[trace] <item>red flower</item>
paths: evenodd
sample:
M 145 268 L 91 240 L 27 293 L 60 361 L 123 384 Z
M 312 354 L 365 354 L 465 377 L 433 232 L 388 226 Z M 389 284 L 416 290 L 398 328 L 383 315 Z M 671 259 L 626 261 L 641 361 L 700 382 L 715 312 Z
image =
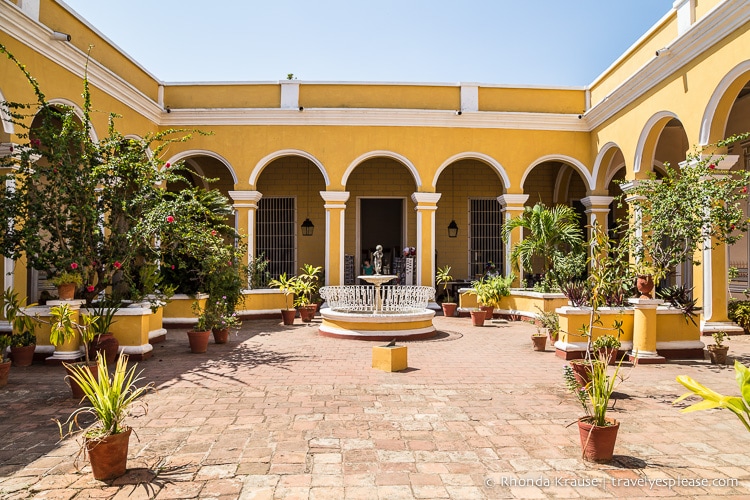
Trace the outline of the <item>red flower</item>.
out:
M 734 230 L 735 229 L 735 225 L 733 223 L 730 227 L 731 230 Z
M 748 190 L 747 186 L 743 186 L 742 191 L 743 195 L 744 194 L 748 192 Z
M 114 261 L 116 262 L 112 265 L 117 269 L 120 269 L 121 267 L 121 263 L 118 261 Z
M 717 167 L 713 164 L 710 164 L 708 168 L 711 170 L 713 170 Z
M 171 269 L 174 270 L 175 269 L 175 265 L 171 265 Z
M 218 233 L 214 230 L 212 230 L 211 233 L 212 236 L 214 236 Z
M 74 262 L 70 264 L 71 269 L 76 270 L 78 268 L 78 264 Z
M 167 216 L 166 221 L 169 223 L 173 223 L 174 221 L 174 217 L 170 215 L 171 216 Z
M 93 285 L 89 285 L 87 288 L 87 292 L 91 293 L 92 292 L 96 289 L 95 288 Z
M 171 165 L 168 161 L 165 165 L 165 168 L 170 168 Z

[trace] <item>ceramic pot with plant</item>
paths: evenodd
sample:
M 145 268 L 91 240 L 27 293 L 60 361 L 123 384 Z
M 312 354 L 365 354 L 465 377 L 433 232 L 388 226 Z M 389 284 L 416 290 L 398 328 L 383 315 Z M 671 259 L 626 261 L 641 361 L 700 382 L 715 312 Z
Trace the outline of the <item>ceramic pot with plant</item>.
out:
M 479 327 L 483 326 L 487 316 L 485 311 L 479 308 L 475 308 L 470 311 L 470 315 L 473 326 L 479 326 Z
M 51 279 L 51 283 L 58 288 L 58 298 L 61 300 L 73 300 L 77 289 L 83 285 L 83 279 L 81 274 L 77 271 L 78 267 L 77 263 L 70 263 L 70 270 L 65 270 L 59 273 Z
M 277 288 L 285 295 L 286 308 L 281 310 L 283 322 L 284 325 L 292 325 L 297 312 L 293 307 L 293 302 L 295 291 L 296 281 L 296 277 L 287 277 L 287 273 L 283 273 L 277 278 L 269 281 L 269 285 L 273 288 Z
M 453 281 L 453 277 L 450 275 L 451 267 L 447 265 L 442 268 L 437 268 L 436 279 L 436 284 L 442 285 L 445 296 L 441 304 L 442 311 L 445 317 L 454 317 L 457 309 L 457 304 L 454 300 L 454 298 L 451 294 L 448 284 Z
M 113 374 L 109 373 L 106 358 L 101 355 L 98 360 L 98 378 L 93 377 L 92 372 L 85 367 L 78 365 L 71 365 L 71 378 L 82 388 L 88 405 L 76 409 L 64 423 L 57 421 L 62 437 L 77 433 L 82 433 L 82 448 L 88 453 L 94 478 L 103 481 L 121 476 L 126 472 L 128 447 L 131 428 L 126 425 L 125 420 L 132 414 L 135 407 L 139 406 L 145 414 L 147 404 L 138 398 L 153 389 L 153 384 L 137 387 L 137 383 L 143 379 L 135 371 L 137 364 L 128 368 L 128 356 L 124 354 L 118 358 Z M 79 417 L 84 414 L 94 417 L 94 422 L 86 428 L 80 428 L 79 423 L 84 420 Z
M 623 379 L 620 373 L 621 363 L 615 366 L 613 374 L 608 373 L 608 366 L 595 358 L 589 358 L 585 360 L 589 365 L 591 381 L 582 387 L 569 365 L 564 368 L 564 377 L 567 388 L 574 394 L 586 414 L 577 420 L 582 451 L 582 457 L 586 460 L 602 463 L 611 462 L 620 422 L 614 419 L 607 417 L 607 413 L 610 399 L 615 389 Z
M 728 348 L 729 347 L 722 344 L 730 339 L 727 333 L 723 331 L 719 331 L 712 334 L 712 337 L 715 343 L 706 347 L 708 351 L 711 363 L 722 365 L 726 364 Z
M 18 293 L 11 288 L 8 288 L 3 295 L 6 317 L 12 328 L 11 333 L 10 344 L 11 356 L 14 366 L 24 367 L 32 365 L 36 344 L 36 339 L 35 332 L 37 321 L 25 312 L 25 302 L 20 299 Z
M 535 306 L 539 312 L 536 314 L 536 319 L 547 332 L 550 342 L 556 342 L 560 329 L 559 322 L 559 315 L 553 311 L 545 311 L 537 306 Z
M 212 333 L 211 330 L 210 316 L 209 309 L 206 307 L 201 308 L 197 301 L 193 301 L 193 310 L 197 315 L 197 321 L 195 325 L 191 330 L 187 331 L 190 349 L 192 353 L 206 353 L 210 337 Z
M 74 309 L 68 304 L 53 306 L 50 310 L 50 342 L 57 347 L 69 342 L 79 336 L 84 352 L 84 362 L 64 365 L 68 373 L 66 379 L 69 383 L 74 398 L 82 399 L 84 395 L 83 391 L 72 376 L 72 367 L 78 367 L 91 372 L 93 378 L 98 378 L 98 364 L 91 361 L 89 348 L 94 336 L 91 324 L 99 319 L 93 315 L 83 315 L 81 323 L 77 320 L 78 310 Z
M 119 351 L 119 342 L 110 329 L 115 320 L 115 316 L 121 305 L 119 302 L 108 299 L 87 310 L 94 316 L 91 322 L 92 336 L 91 350 L 99 355 L 104 355 L 108 363 L 114 363 L 116 357 Z
M 547 334 L 539 332 L 537 332 L 531 336 L 533 349 L 535 351 L 545 351 L 546 348 Z
M 214 340 L 216 344 L 223 344 L 228 342 L 230 329 L 237 329 L 241 324 L 236 312 L 230 310 L 230 305 L 225 295 L 216 298 L 210 297 L 207 302 L 205 310 L 207 317 L 207 322 L 213 334 Z
M 601 361 L 609 365 L 614 365 L 617 361 L 617 357 L 622 343 L 614 335 L 608 334 L 599 336 L 595 339 L 592 345 L 593 351 Z
M 318 266 L 316 267 L 305 263 L 301 269 L 301 273 L 297 276 L 293 286 L 295 294 L 295 298 L 294 305 L 298 308 L 302 322 L 311 322 L 317 310 L 317 303 L 314 302 L 320 288 L 318 274 L 321 272 L 322 268 Z

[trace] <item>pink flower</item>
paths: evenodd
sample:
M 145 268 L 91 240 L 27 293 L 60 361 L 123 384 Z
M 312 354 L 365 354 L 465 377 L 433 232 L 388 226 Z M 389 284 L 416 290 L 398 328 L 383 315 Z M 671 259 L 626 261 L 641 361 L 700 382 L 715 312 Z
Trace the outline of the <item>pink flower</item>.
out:
M 713 170 L 717 167 L 713 164 L 710 164 L 708 168 L 711 170 Z
M 169 223 L 173 223 L 174 221 L 174 217 L 170 215 L 171 216 L 167 216 L 166 221 Z
M 72 270 L 76 270 L 78 268 L 78 264 L 74 262 L 70 264 L 70 266 Z
M 212 230 L 211 233 L 212 236 L 214 236 L 218 233 L 214 230 Z
M 171 269 L 174 270 L 175 269 L 175 265 L 171 265 Z
M 121 263 L 118 261 L 114 261 L 116 262 L 112 265 L 117 269 L 120 269 L 121 267 Z
M 91 293 L 92 292 L 96 289 L 95 288 L 93 285 L 89 285 L 87 288 L 87 292 Z
M 37 148 L 41 146 L 41 142 L 39 139 L 33 138 L 35 139 L 31 139 L 30 142 L 32 146 Z
M 743 195 L 744 194 L 748 192 L 748 190 L 747 186 L 743 186 L 742 191 Z
M 168 161 L 165 165 L 165 169 L 166 167 L 167 169 L 170 168 L 171 165 Z

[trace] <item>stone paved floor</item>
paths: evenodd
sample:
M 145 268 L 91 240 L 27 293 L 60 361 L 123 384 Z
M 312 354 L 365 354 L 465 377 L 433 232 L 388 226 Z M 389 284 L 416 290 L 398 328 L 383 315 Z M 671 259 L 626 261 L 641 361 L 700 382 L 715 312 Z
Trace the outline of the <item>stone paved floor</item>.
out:
M 131 421 L 138 435 L 131 440 L 127 475 L 107 484 L 93 480 L 85 461 L 78 472 L 74 463 L 78 447 L 74 438 L 59 442 L 55 418 L 64 418 L 75 406 L 62 377 L 62 368 L 38 365 L 12 369 L 8 386 L 0 391 L 0 498 L 68 498 L 165 499 L 189 498 L 298 499 L 438 499 L 662 497 L 710 498 L 721 497 L 750 498 L 750 435 L 731 412 L 714 410 L 683 415 L 670 402 L 683 392 L 674 376 L 685 373 L 726 394 L 737 394 L 733 369 L 694 361 L 635 367 L 618 390 L 613 414 L 621 423 L 614 462 L 606 466 L 582 462 L 575 420 L 582 412 L 564 388 L 561 373 L 565 363 L 550 351 L 533 353 L 529 336 L 534 329 L 526 323 L 495 324 L 481 328 L 470 326 L 470 318 L 435 318 L 441 336 L 434 340 L 407 343 L 410 369 L 397 374 L 371 369 L 371 346 L 383 344 L 318 337 L 315 324 L 284 327 L 274 320 L 249 321 L 227 345 L 209 345 L 208 354 L 190 354 L 184 330 L 170 330 L 167 342 L 155 345 L 155 357 L 140 364 L 146 380 L 155 382 L 159 392 L 147 396 L 149 414 Z M 733 337 L 729 343 L 731 356 L 750 363 L 750 337 Z

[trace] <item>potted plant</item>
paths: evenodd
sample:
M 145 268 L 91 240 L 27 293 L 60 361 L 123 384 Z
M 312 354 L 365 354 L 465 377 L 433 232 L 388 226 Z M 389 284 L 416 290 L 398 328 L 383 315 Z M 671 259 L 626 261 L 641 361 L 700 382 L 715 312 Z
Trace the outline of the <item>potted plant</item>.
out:
M 469 311 L 473 327 L 474 326 L 483 326 L 486 319 L 487 315 L 486 311 L 480 308 L 473 308 Z
M 119 351 L 119 342 L 110 331 L 110 327 L 115 320 L 115 314 L 119 310 L 121 305 L 119 302 L 108 299 L 98 303 L 94 307 L 89 309 L 92 319 L 90 324 L 92 339 L 91 349 L 98 354 L 106 357 L 108 363 L 113 363 Z
M 207 321 L 213 334 L 214 340 L 216 344 L 223 344 L 228 342 L 229 329 L 241 327 L 241 323 L 235 311 L 230 311 L 229 304 L 225 295 L 218 298 L 209 298 L 206 307 L 206 311 Z
M 722 365 L 726 364 L 728 347 L 723 344 L 724 341 L 729 340 L 729 336 L 723 331 L 718 331 L 712 334 L 712 337 L 715 343 L 707 346 L 708 353 L 712 364 L 717 364 Z
M 492 312 L 495 308 L 490 304 L 493 300 L 494 289 L 490 286 L 488 277 L 483 276 L 483 277 L 472 282 L 471 292 L 476 296 L 479 304 L 479 309 L 485 312 L 485 319 L 492 319 Z M 471 318 L 474 318 L 473 313 Z
M 24 312 L 24 301 L 20 301 L 19 294 L 9 287 L 3 294 L 3 301 L 5 305 L 5 314 L 7 319 L 11 325 L 12 331 L 10 338 L 10 348 L 13 365 L 21 367 L 32 365 L 36 344 L 36 338 L 35 334 L 36 322 L 33 318 Z
M 319 280 L 318 275 L 323 269 L 319 266 L 315 267 L 309 264 L 304 264 L 300 270 L 302 271 L 296 278 L 294 282 L 295 301 L 294 305 L 298 307 L 302 321 L 307 322 L 311 322 L 317 310 L 317 304 L 314 300 L 318 293 L 319 287 Z
M 531 337 L 533 349 L 535 351 L 545 351 L 546 348 L 547 334 L 541 332 L 537 326 L 536 334 L 535 332 Z M 535 320 L 529 321 L 533 324 L 535 324 Z
M 450 275 L 451 267 L 447 265 L 442 268 L 437 268 L 436 278 L 436 282 L 438 285 L 442 285 L 445 297 L 441 304 L 442 309 L 445 317 L 454 317 L 457 308 L 457 304 L 451 294 L 448 284 L 453 281 L 453 277 Z
M 7 384 L 11 365 L 11 361 L 7 359 L 7 354 L 6 352 L 11 343 L 11 336 L 6 334 L 0 334 L 0 387 L 4 387 Z
M 589 357 L 588 362 L 591 369 L 591 380 L 586 385 L 582 385 L 575 376 L 570 366 L 564 367 L 564 377 L 567 388 L 574 394 L 586 414 L 577 420 L 582 451 L 582 459 L 602 463 L 608 463 L 612 458 L 619 425 L 619 421 L 607 417 L 609 401 L 615 389 L 623 379 L 620 370 L 622 361 L 616 365 L 612 374 L 608 373 L 607 365 L 603 360 Z
M 73 370 L 76 366 L 90 371 L 94 378 L 98 377 L 97 364 L 91 362 L 89 347 L 94 335 L 94 330 L 90 325 L 99 319 L 94 315 L 84 316 L 82 322 L 74 320 L 74 314 L 78 312 L 69 306 L 65 303 L 50 308 L 50 342 L 57 347 L 61 346 L 79 336 L 84 352 L 84 362 L 74 364 L 62 363 L 69 375 L 65 379 L 69 381 L 73 397 L 81 400 L 84 396 L 83 391 L 71 376 Z
M 697 382 L 687 375 L 679 375 L 676 380 L 691 391 L 674 400 L 674 405 L 688 397 L 695 395 L 702 397 L 704 401 L 701 401 L 681 410 L 681 414 L 701 410 L 717 408 L 722 409 L 728 409 L 738 417 L 749 433 L 750 431 L 750 369 L 736 360 L 734 364 L 735 372 L 735 377 L 740 390 L 740 396 L 725 396 L 714 391 Z
M 556 341 L 560 329 L 559 322 L 559 315 L 553 311 L 545 311 L 538 307 L 540 306 L 535 306 L 539 312 L 536 316 L 539 323 L 541 323 L 542 328 L 546 329 L 550 341 L 552 342 Z
M 125 353 L 119 357 L 113 373 L 109 374 L 106 358 L 100 356 L 98 360 L 98 378 L 93 377 L 92 372 L 82 366 L 73 366 L 71 376 L 82 389 L 90 405 L 76 409 L 65 422 L 67 426 L 67 435 L 77 432 L 83 433 L 82 452 L 88 453 L 94 478 L 98 480 L 111 480 L 126 473 L 129 438 L 132 430 L 124 421 L 132 414 L 135 403 L 139 403 L 145 412 L 146 404 L 137 399 L 154 388 L 152 383 L 138 388 L 136 384 L 141 380 L 140 373 L 135 373 L 136 365 L 127 368 L 128 357 Z M 89 414 L 96 420 L 87 428 L 79 428 L 82 414 Z M 63 436 L 63 425 L 58 420 L 61 436 Z
M 284 325 L 292 325 L 297 312 L 292 306 L 289 300 L 295 296 L 296 277 L 287 277 L 286 273 L 282 273 L 278 278 L 269 281 L 269 286 L 279 289 L 284 294 L 287 307 L 281 310 L 283 322 Z
M 74 262 L 70 264 L 71 268 L 71 272 L 66 270 L 59 273 L 50 280 L 52 284 L 56 286 L 58 290 L 58 298 L 61 300 L 73 300 L 78 287 L 82 286 L 83 282 L 83 279 L 80 273 L 76 272 L 78 268 L 78 264 Z
M 595 339 L 592 345 L 593 350 L 601 360 L 610 365 L 614 365 L 616 363 L 619 350 L 621 343 L 618 338 L 610 334 L 604 334 Z
M 211 314 L 208 307 L 201 307 L 197 301 L 194 301 L 192 307 L 194 312 L 197 316 L 197 321 L 192 329 L 187 331 L 190 349 L 192 353 L 206 353 L 208 344 L 211 333 Z

